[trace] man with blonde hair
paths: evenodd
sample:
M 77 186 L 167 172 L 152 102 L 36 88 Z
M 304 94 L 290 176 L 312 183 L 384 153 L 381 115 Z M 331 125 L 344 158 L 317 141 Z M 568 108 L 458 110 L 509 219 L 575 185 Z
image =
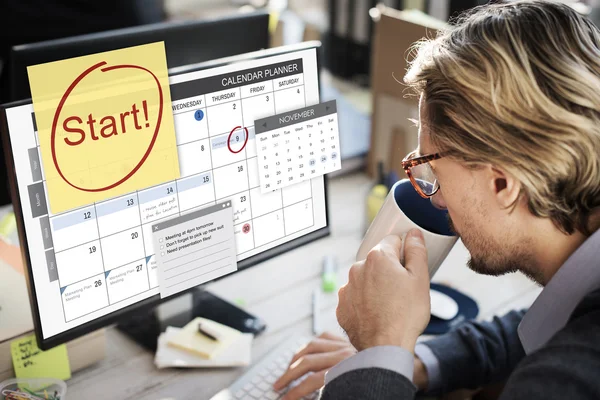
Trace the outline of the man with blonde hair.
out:
M 321 399 L 412 399 L 418 391 L 435 394 L 505 382 L 501 399 L 600 399 L 600 30 L 564 3 L 533 0 L 491 4 L 473 9 L 446 32 L 416 45 L 417 54 L 404 80 L 420 95 L 419 147 L 406 158 L 405 166 L 416 179 L 415 190 L 441 208 L 448 209 L 451 224 L 470 253 L 469 267 L 482 274 L 499 275 L 520 270 L 545 288 L 526 313 L 515 311 L 491 321 L 467 323 L 429 342 L 416 344 L 430 317 L 427 253 L 419 230 L 411 231 L 405 241 L 405 265 L 399 263 L 401 239 L 390 235 L 350 269 L 348 284 L 339 290 L 338 320 L 351 342 L 329 335 L 318 338 L 294 357 L 292 365 L 275 385 L 277 389 L 312 371 L 302 383 L 288 391 L 285 399 L 295 399 L 323 385 Z

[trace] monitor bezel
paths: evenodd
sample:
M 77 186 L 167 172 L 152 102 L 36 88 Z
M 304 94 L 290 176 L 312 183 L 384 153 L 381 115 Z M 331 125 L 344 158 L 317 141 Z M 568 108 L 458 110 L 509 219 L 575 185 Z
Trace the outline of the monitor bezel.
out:
M 109 326 L 130 315 L 148 310 L 164 302 L 191 292 L 197 288 L 212 282 L 218 281 L 289 251 L 330 235 L 330 221 L 328 199 L 328 180 L 327 175 L 323 175 L 325 210 L 325 226 L 314 231 L 238 262 L 238 270 L 194 287 L 164 299 L 158 294 L 60 333 L 44 339 L 43 335 L 36 291 L 24 222 L 24 217 L 17 180 L 10 135 L 5 109 L 31 104 L 31 98 L 0 105 L 0 136 L 2 136 L 4 151 L 13 208 L 16 219 L 20 246 L 33 320 L 34 328 L 38 346 L 41 350 L 47 350 L 102 328 Z M 171 69 L 169 71 L 170 76 L 221 66 L 237 62 L 259 59 L 282 54 L 287 54 L 298 51 L 314 49 L 316 53 L 318 74 L 318 90 L 320 98 L 321 89 L 322 47 L 320 41 L 308 41 L 293 45 L 289 45 L 252 52 L 239 55 Z
M 141 36 L 171 35 L 175 32 L 190 29 L 209 29 L 219 24 L 244 23 L 251 21 L 264 23 L 264 36 L 259 37 L 262 45 L 268 43 L 269 33 L 268 29 L 269 13 L 265 10 L 254 10 L 244 13 L 208 17 L 198 20 L 180 20 L 164 21 L 83 34 L 40 41 L 32 43 L 20 44 L 11 47 L 6 68 L 7 74 L 13 78 L 8 83 L 9 100 L 14 101 L 20 100 L 22 96 L 21 85 L 27 82 L 22 79 L 28 74 L 15 76 L 15 69 L 32 65 L 31 57 L 36 58 L 36 53 L 40 50 L 45 49 L 55 53 L 67 50 L 72 53 L 73 51 L 82 56 L 89 52 L 81 49 L 90 46 L 94 48 L 107 46 L 106 41 L 127 40 L 131 39 L 135 44 L 129 44 L 125 47 L 135 46 L 144 44 L 134 38 Z M 149 38 L 142 38 L 149 42 Z

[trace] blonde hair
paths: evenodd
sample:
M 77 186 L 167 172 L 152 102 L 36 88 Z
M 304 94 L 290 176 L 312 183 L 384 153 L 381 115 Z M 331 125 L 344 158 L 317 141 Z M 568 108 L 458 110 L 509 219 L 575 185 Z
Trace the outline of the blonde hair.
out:
M 550 218 L 563 231 L 570 234 L 577 230 L 587 235 L 591 235 L 590 219 L 600 206 L 600 32 L 595 25 L 566 5 L 547 1 L 515 1 L 505 4 L 492 4 L 474 8 L 433 39 L 419 41 L 413 48 L 417 53 L 404 79 L 407 84 L 423 96 L 432 143 L 447 155 L 472 166 L 490 163 L 505 169 L 521 182 L 530 212 L 537 216 Z

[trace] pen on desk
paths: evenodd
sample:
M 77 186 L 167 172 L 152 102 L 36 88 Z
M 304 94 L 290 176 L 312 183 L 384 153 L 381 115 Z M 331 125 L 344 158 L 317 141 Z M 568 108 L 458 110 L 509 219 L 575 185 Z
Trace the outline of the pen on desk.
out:
M 313 334 L 318 335 L 321 329 L 320 327 L 320 323 L 319 319 L 320 317 L 319 313 L 320 309 L 320 296 L 319 289 L 315 289 L 313 292 L 312 301 L 312 316 Z

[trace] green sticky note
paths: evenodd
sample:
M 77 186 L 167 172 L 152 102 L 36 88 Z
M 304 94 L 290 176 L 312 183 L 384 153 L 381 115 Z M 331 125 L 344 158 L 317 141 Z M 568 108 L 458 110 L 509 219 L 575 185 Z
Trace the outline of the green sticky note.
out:
M 64 344 L 45 351 L 40 350 L 37 345 L 35 335 L 30 335 L 11 342 L 11 352 L 16 378 L 54 378 L 64 380 L 68 380 L 71 376 L 71 371 L 66 346 Z

